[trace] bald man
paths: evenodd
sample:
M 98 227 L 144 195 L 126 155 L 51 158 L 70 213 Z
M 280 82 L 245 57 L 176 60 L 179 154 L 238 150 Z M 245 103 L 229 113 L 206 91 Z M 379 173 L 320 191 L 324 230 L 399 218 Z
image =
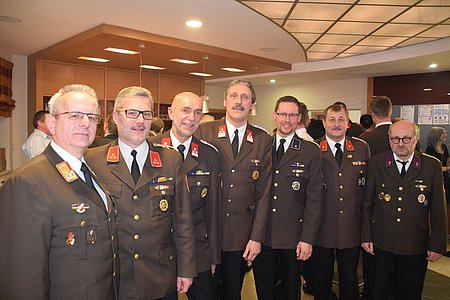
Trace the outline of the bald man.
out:
M 366 189 L 363 206 L 362 239 L 362 246 L 366 251 L 374 256 L 373 283 L 371 299 L 387 299 L 388 295 L 395 295 L 395 299 L 421 299 L 421 295 L 428 261 L 437 261 L 446 251 L 446 210 L 443 192 L 443 181 L 440 161 L 426 154 L 414 151 L 418 140 L 418 130 L 414 123 L 403 120 L 391 125 L 388 133 L 391 151 L 379 154 L 369 159 Z
M 179 151 L 182 159 L 181 172 L 187 175 L 191 205 L 194 219 L 197 250 L 197 266 L 199 274 L 194 280 L 187 293 L 188 298 L 196 300 L 215 299 L 215 294 L 213 286 L 213 275 L 215 271 L 215 266 L 220 263 L 221 255 L 221 199 L 219 169 L 219 156 L 216 148 L 206 142 L 199 140 L 193 136 L 199 125 L 202 114 L 202 102 L 200 97 L 190 92 L 185 92 L 175 95 L 172 104 L 168 109 L 169 116 L 172 121 L 171 131 L 149 139 L 153 142 L 173 147 Z

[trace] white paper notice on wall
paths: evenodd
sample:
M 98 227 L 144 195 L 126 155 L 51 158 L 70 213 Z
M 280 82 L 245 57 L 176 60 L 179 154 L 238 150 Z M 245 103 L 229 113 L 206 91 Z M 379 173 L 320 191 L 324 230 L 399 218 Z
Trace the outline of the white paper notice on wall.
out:
M 450 105 L 448 104 L 439 104 L 437 105 L 433 105 L 433 124 L 436 125 L 444 125 L 449 124 L 449 109 Z
M 433 123 L 433 105 L 419 105 L 418 108 L 418 125 L 432 125 Z
M 413 105 L 402 105 L 400 111 L 400 118 L 411 122 L 414 122 L 414 118 L 415 108 Z

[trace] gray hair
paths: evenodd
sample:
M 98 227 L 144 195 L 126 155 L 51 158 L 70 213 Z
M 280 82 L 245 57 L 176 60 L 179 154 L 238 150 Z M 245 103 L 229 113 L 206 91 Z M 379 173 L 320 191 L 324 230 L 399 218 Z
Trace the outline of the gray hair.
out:
M 227 96 L 230 88 L 236 85 L 244 85 L 248 87 L 250 89 L 252 98 L 252 102 L 253 104 L 256 103 L 256 94 L 253 85 L 248 81 L 237 79 L 235 80 L 233 80 L 227 87 L 224 93 L 224 98 L 225 100 Z
M 95 91 L 90 87 L 86 85 L 78 84 L 70 84 L 72 85 L 67 85 L 63 87 L 56 93 L 52 96 L 48 104 L 49 108 L 49 111 L 51 115 L 55 115 L 59 113 L 58 109 L 61 101 L 61 99 L 64 95 L 69 93 L 72 92 L 76 92 L 81 93 L 95 100 L 97 106 L 98 108 L 98 100 Z
M 123 107 L 122 100 L 125 98 L 139 96 L 146 97 L 150 99 L 151 101 L 151 109 L 153 110 L 154 105 L 154 101 L 151 92 L 147 89 L 142 87 L 134 86 L 130 86 L 132 87 L 127 87 L 122 89 L 118 94 L 115 100 L 114 107 L 114 111 Z

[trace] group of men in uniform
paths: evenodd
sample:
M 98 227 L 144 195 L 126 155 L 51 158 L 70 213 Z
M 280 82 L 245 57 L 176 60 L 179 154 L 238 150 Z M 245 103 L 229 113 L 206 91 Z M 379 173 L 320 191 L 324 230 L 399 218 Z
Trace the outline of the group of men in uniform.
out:
M 50 101 L 49 127 L 53 140 L 43 153 L 21 166 L 0 190 L 0 265 L 9 272 L 0 272 L 0 299 L 176 299 L 179 292 L 186 293 L 189 299 L 240 299 L 247 262 L 253 262 L 256 288 L 259 299 L 275 299 L 275 286 L 281 282 L 282 299 L 298 299 L 300 278 L 303 261 L 311 261 L 315 299 L 330 300 L 335 258 L 339 268 L 339 295 L 341 299 L 358 299 L 357 267 L 361 246 L 374 257 L 370 292 L 372 299 L 385 299 L 394 293 L 398 299 L 420 299 L 428 259 L 435 262 L 445 250 L 445 219 L 441 169 L 437 161 L 423 154 L 414 152 L 417 136 L 414 124 L 402 120 L 391 127 L 389 137 L 392 150 L 370 158 L 369 146 L 362 140 L 345 136 L 349 118 L 347 108 L 337 102 L 324 110 L 325 136 L 315 142 L 304 140 L 294 132 L 304 113 L 303 105 L 293 96 L 280 97 L 272 115 L 277 130 L 272 137 L 264 130 L 248 123 L 248 118 L 256 103 L 256 94 L 251 82 L 235 80 L 225 89 L 224 100 L 226 115 L 224 119 L 201 124 L 202 104 L 200 97 L 187 91 L 176 95 L 168 111 L 172 124 L 171 130 L 162 135 L 148 138 L 154 111 L 153 99 L 149 91 L 141 87 L 128 87 L 119 92 L 114 104 L 113 119 L 118 131 L 118 139 L 108 144 L 85 151 L 93 141 L 99 120 L 97 99 L 93 90 L 84 85 L 72 85 L 62 88 Z M 408 282 L 414 282 L 415 288 L 405 291 Z

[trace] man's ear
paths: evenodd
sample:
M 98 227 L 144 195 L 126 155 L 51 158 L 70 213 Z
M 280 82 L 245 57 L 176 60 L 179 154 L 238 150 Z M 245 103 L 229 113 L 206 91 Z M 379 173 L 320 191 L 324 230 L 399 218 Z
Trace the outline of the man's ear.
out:
M 56 117 L 52 115 L 49 115 L 45 120 L 45 124 L 47 127 L 49 131 L 52 136 L 55 135 L 56 119 Z

